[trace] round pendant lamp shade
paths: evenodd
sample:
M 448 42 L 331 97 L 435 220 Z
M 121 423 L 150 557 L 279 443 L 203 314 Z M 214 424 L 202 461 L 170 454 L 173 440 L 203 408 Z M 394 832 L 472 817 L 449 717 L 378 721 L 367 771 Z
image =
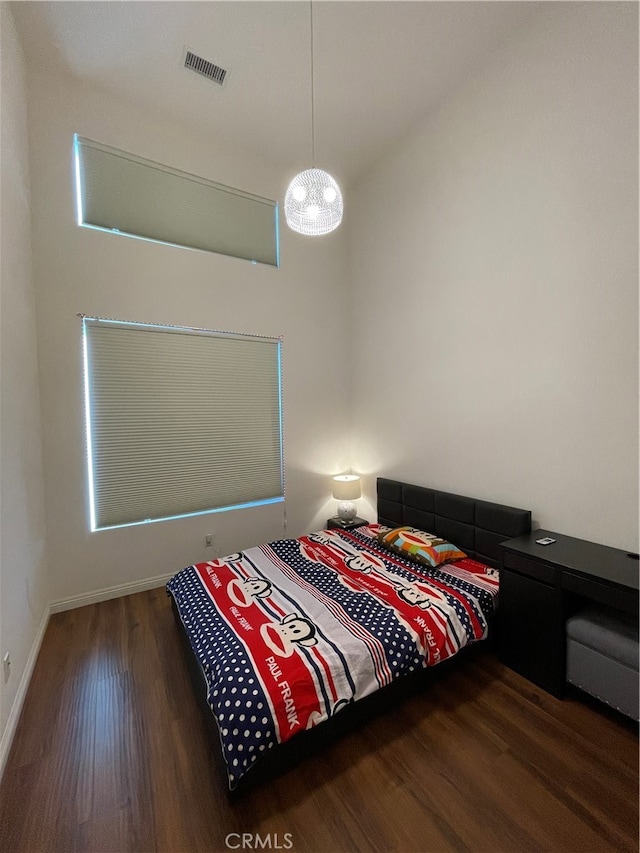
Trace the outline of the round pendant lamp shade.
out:
M 284 209 L 286 222 L 292 230 L 305 235 L 321 235 L 331 232 L 341 224 L 343 212 L 343 199 L 337 183 L 328 173 L 320 169 L 312 168 L 299 173 L 291 182 L 285 196 Z

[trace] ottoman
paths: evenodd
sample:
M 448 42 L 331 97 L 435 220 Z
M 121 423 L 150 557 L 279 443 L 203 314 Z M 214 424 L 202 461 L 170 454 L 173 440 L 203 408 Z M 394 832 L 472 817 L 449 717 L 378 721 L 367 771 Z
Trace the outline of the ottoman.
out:
M 639 663 L 638 618 L 629 614 L 601 606 L 593 605 L 587 607 L 568 619 L 566 624 L 567 640 L 567 681 L 637 721 L 639 717 Z

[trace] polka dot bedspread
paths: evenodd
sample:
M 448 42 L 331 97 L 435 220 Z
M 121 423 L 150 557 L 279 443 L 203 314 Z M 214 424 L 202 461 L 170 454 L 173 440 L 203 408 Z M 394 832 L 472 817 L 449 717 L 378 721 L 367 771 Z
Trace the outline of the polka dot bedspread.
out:
M 327 530 L 294 539 L 283 539 L 183 569 L 167 585 L 208 685 L 207 699 L 218 725 L 230 790 L 273 747 L 337 714 L 343 707 L 368 695 L 401 676 L 449 658 L 465 646 L 486 637 L 488 621 L 497 606 L 498 578 L 497 571 L 468 558 L 429 570 L 385 550 L 375 538 L 381 527 L 373 524 L 350 531 Z

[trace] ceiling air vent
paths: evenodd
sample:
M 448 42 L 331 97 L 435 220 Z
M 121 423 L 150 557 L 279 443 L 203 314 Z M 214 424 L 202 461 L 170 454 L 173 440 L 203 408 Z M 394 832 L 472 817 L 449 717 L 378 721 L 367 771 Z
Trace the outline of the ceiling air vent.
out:
M 223 85 L 227 74 L 227 70 L 195 54 L 187 49 L 185 56 L 184 67 L 193 71 L 213 81 L 221 86 Z

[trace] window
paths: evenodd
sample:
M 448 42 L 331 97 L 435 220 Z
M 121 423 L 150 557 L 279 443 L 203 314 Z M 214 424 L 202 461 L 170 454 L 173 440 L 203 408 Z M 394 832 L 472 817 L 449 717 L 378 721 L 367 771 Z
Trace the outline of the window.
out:
M 281 398 L 281 339 L 84 317 L 83 338 L 85 369 L 85 397 L 91 530 L 96 530 L 284 500 Z
M 75 135 L 74 140 L 77 220 L 80 225 L 163 243 L 224 254 L 257 262 L 278 266 L 278 210 L 276 202 L 153 162 Z

